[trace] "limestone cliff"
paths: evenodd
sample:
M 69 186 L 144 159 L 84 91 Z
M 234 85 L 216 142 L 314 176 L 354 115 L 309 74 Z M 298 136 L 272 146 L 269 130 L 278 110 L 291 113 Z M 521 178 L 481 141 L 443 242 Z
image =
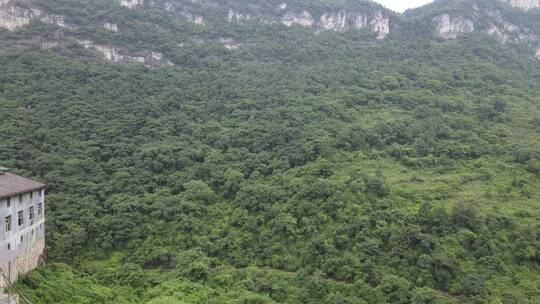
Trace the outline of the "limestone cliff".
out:
M 465 8 L 460 12 L 446 13 L 435 16 L 432 20 L 434 24 L 434 30 L 439 37 L 446 39 L 453 39 L 468 33 L 474 32 L 486 34 L 497 39 L 503 43 L 515 43 L 525 45 L 535 45 L 539 38 L 539 31 L 530 27 L 514 14 L 509 14 L 503 7 L 491 6 L 483 6 L 477 5 L 481 2 L 476 1 L 469 7 Z
M 528 10 L 540 7 L 540 0 L 504 0 L 504 1 L 512 6 L 526 10 Z
M 75 40 L 85 48 L 95 51 L 99 54 L 105 59 L 109 61 L 120 63 L 139 63 L 144 64 L 150 66 L 170 66 L 173 64 L 171 62 L 165 59 L 162 53 L 151 51 L 145 50 L 134 53 L 129 53 L 123 52 L 118 48 L 114 46 L 97 44 L 91 41 L 87 40 Z
M 458 16 L 451 16 L 447 14 L 444 14 L 433 18 L 436 23 L 436 31 L 440 37 L 448 39 L 452 38 L 456 38 L 462 34 L 473 32 L 475 28 L 474 23 L 470 20 L 466 18 Z
M 104 23 L 103 24 L 103 28 L 104 28 L 111 31 L 116 32 L 118 32 L 118 25 L 115 23 L 106 22 Z
M 299 26 L 311 29 L 316 32 L 327 30 L 342 32 L 351 30 L 368 29 L 376 32 L 379 39 L 386 37 L 390 32 L 391 28 L 390 23 L 390 17 L 387 12 L 380 10 L 369 12 L 341 10 L 333 11 L 327 11 L 318 16 L 306 10 L 300 11 L 288 10 L 287 3 L 282 3 L 277 7 L 281 13 L 278 17 L 266 16 L 259 16 L 230 9 L 227 18 L 229 22 L 253 21 L 254 20 L 265 23 L 280 23 L 288 27 L 295 26 Z
M 486 33 L 494 37 L 499 39 L 502 43 L 518 43 L 525 44 L 533 42 L 538 40 L 538 35 L 534 33 L 531 29 L 521 25 L 515 24 L 508 20 L 504 18 L 500 11 L 493 11 L 486 14 L 492 18 Z
M 133 8 L 137 6 L 143 5 L 144 1 L 145 0 L 120 0 L 120 4 L 128 8 Z
M 115 46 L 111 45 L 115 39 L 130 31 L 129 26 L 135 22 L 141 26 L 168 32 L 171 28 L 194 27 L 183 41 L 178 41 L 177 45 L 198 41 L 205 43 L 218 44 L 230 50 L 257 46 L 257 41 L 241 34 L 231 34 L 224 23 L 247 28 L 264 25 L 273 26 L 302 27 L 314 33 L 326 31 L 344 32 L 358 30 L 372 31 L 377 39 L 384 39 L 392 32 L 397 36 L 410 34 L 410 30 L 414 28 L 418 31 L 415 35 L 436 36 L 443 39 L 454 39 L 472 33 L 489 35 L 506 44 L 517 44 L 528 47 L 531 53 L 538 58 L 537 47 L 540 42 L 540 31 L 534 23 L 521 16 L 533 16 L 540 0 L 502 0 L 436 1 L 431 5 L 401 16 L 373 3 L 353 0 L 337 3 L 289 0 L 279 1 L 258 1 L 254 0 L 247 4 L 242 0 L 227 0 L 225 8 L 222 0 L 111 0 L 112 5 L 125 7 L 131 10 L 119 10 L 118 18 L 110 16 L 95 20 L 90 25 L 83 16 L 80 21 L 70 15 L 68 19 L 71 23 L 67 25 L 63 18 L 53 6 L 42 5 L 39 0 L 0 0 L 0 27 L 13 31 L 30 23 L 34 20 L 58 25 L 61 38 L 56 35 L 40 38 L 42 49 L 61 49 L 73 39 L 88 41 L 83 44 L 90 54 L 98 55 L 112 62 L 137 62 L 149 65 L 167 65 L 168 61 L 162 58 L 161 53 L 149 51 L 153 46 L 145 46 L 143 51 L 134 53 L 122 51 L 133 48 L 124 41 Z M 218 27 L 222 32 L 211 37 L 198 34 Z M 100 35 L 116 35 L 108 37 L 91 37 L 92 27 L 99 28 Z M 141 9 L 158 18 L 141 20 Z M 162 17 L 174 23 L 164 26 L 157 22 Z M 509 9 L 503 2 L 527 11 Z M 84 26 L 86 31 L 78 32 L 78 26 Z M 99 41 L 108 41 L 104 44 L 88 42 Z
M 9 4 L 9 1 L 5 1 L 2 3 L 0 3 L 0 27 L 2 27 L 12 31 L 17 29 L 30 23 L 33 18 L 38 19 L 43 22 L 48 23 L 55 24 L 62 27 L 66 27 L 63 16 L 55 15 L 51 15 L 47 14 L 36 8 L 23 8 Z

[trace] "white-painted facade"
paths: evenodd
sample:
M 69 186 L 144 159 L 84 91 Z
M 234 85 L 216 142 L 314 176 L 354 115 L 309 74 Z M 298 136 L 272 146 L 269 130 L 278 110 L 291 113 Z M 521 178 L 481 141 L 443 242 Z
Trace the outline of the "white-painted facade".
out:
M 5 173 L 0 166 L 0 304 L 8 303 L 13 304 L 19 303 L 18 294 L 7 294 L 9 291 L 8 287 L 16 281 L 19 275 L 33 270 L 37 267 L 45 248 L 45 185 L 13 174 Z
M 0 219 L 2 219 L 2 227 L 0 235 L 0 249 L 13 250 L 22 250 L 31 246 L 40 238 L 44 238 L 45 220 L 44 212 L 45 196 L 45 189 L 40 189 L 11 197 L 0 199 Z

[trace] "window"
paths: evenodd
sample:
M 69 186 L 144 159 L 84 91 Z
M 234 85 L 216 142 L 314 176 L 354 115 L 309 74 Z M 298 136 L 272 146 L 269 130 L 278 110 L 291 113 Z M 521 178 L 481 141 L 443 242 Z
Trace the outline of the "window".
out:
M 11 245 L 9 242 L 7 245 L 7 249 L 10 250 L 11 249 Z
M 22 202 L 23 198 L 23 196 L 21 193 L 19 196 L 19 202 Z
M 12 222 L 11 215 L 5 218 L 5 232 L 7 232 L 11 231 L 12 227 Z
M 11 205 L 11 199 L 9 196 L 7 199 L 7 207 L 9 208 Z
M 34 221 L 34 208 L 33 206 L 29 208 L 29 216 L 30 224 L 32 225 Z
M 42 211 L 43 207 L 42 209 L 42 203 L 39 203 L 38 206 L 38 215 L 40 218 L 43 214 L 42 215 L 43 209 Z
M 30 194 L 30 199 L 32 200 L 33 199 L 33 195 L 34 191 L 31 191 Z
M 20 238 L 20 243 L 23 243 L 23 235 L 21 235 Z
M 23 210 L 22 210 L 18 212 L 18 226 L 22 226 L 24 223 L 24 214 Z

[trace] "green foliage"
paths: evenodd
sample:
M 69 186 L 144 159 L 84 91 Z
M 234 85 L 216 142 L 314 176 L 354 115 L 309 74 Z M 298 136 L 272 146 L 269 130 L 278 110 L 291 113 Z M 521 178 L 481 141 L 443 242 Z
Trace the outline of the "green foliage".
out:
M 315 35 L 301 29 L 253 23 L 249 25 L 208 23 L 205 27 L 182 23 L 159 10 L 128 10 L 104 1 L 45 0 L 41 5 L 81 27 L 77 34 L 97 42 L 162 51 L 176 66 L 161 68 L 106 63 L 85 57 L 83 49 L 73 46 L 56 53 L 27 49 L 0 52 L 0 118 L 0 163 L 22 174 L 44 178 L 50 186 L 46 206 L 48 251 L 51 263 L 20 279 L 19 286 L 35 304 L 112 303 L 163 304 L 176 303 L 539 303 L 540 228 L 538 224 L 540 185 L 538 63 L 487 38 L 472 36 L 441 43 L 421 35 L 378 41 L 362 32 L 336 33 L 325 32 Z M 226 34 L 244 39 L 253 46 L 232 52 L 210 43 L 195 43 L 189 39 L 214 39 Z M 51 29 L 38 22 L 17 33 L 0 33 L 6 40 L 47 35 Z M 113 35 L 95 27 L 103 19 L 117 20 L 123 30 Z M 320 10 L 338 3 L 293 1 L 289 5 Z M 280 3 L 271 0 L 255 9 L 270 10 Z M 346 1 L 351 7 L 368 4 Z

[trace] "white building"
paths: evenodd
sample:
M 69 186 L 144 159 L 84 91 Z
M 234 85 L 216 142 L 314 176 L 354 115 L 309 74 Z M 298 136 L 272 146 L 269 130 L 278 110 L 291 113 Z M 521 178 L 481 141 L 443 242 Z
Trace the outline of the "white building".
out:
M 45 217 L 44 210 L 45 184 L 6 172 L 6 168 L 0 167 L 0 280 L 0 304 L 7 303 L 17 303 L 17 299 L 10 299 L 4 292 L 11 282 L 15 282 L 19 274 L 25 273 L 36 268 L 45 248 L 44 228 Z

